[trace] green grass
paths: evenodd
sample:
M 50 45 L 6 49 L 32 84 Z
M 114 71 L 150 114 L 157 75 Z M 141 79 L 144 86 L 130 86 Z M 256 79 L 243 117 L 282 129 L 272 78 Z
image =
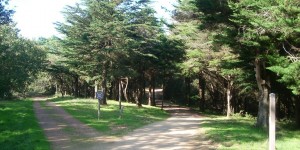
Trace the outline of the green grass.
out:
M 97 114 L 97 100 L 93 99 L 84 99 L 62 98 L 57 98 L 49 101 L 54 101 L 58 105 L 65 109 L 69 113 L 76 118 L 82 122 L 90 126 L 107 135 L 111 135 L 120 136 L 125 134 L 133 130 L 154 122 L 163 120 L 169 117 L 168 113 L 167 113 L 159 108 L 147 106 L 143 106 L 142 108 L 138 108 L 135 104 L 123 103 L 121 104 L 126 107 L 124 107 L 123 117 L 119 119 L 119 109 L 118 102 L 113 100 L 108 101 L 108 105 L 101 105 L 101 116 L 98 121 Z
M 50 149 L 50 145 L 45 137 L 43 132 L 38 123 L 34 113 L 33 106 L 33 102 L 29 100 L 17 100 L 13 101 L 0 101 L 0 149 L 3 150 L 21 149 L 24 150 L 45 150 Z
M 254 118 L 240 117 L 235 117 L 228 119 L 225 117 L 218 117 L 214 116 L 203 120 L 201 126 L 204 130 L 207 136 L 211 139 L 220 144 L 219 149 L 223 149 L 238 150 L 242 149 L 249 150 L 263 150 L 268 149 L 268 134 L 266 130 L 254 127 L 255 120 Z M 277 123 L 276 140 L 276 146 L 277 150 L 286 150 L 284 149 L 293 150 L 300 150 L 300 130 L 294 130 L 290 123 L 279 122 L 281 123 Z

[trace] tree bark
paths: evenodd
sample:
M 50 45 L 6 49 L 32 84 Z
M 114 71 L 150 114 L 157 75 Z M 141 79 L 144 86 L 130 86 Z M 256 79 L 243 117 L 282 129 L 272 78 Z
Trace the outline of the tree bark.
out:
M 269 81 L 269 78 L 267 77 L 265 65 L 262 59 L 256 58 L 255 61 L 255 65 L 256 79 L 259 91 L 259 95 L 258 99 L 259 103 L 257 121 L 256 126 L 259 127 L 266 128 L 268 125 L 268 103 L 269 89 L 268 85 Z
M 152 74 L 150 78 L 149 94 L 148 101 L 148 105 L 151 106 L 156 106 L 155 99 L 156 98 L 155 95 L 156 94 L 155 89 L 155 85 L 156 87 L 155 82 L 155 76 Z
M 203 77 L 202 71 L 199 75 L 198 79 L 199 81 L 198 85 L 199 87 L 198 86 L 199 94 L 199 110 L 204 111 L 205 107 L 205 79 Z
M 152 97 L 152 88 L 150 84 L 149 88 L 148 99 L 148 105 L 150 106 L 151 105 Z
M 77 75 L 75 75 L 73 76 L 74 80 L 74 95 L 75 97 L 79 97 L 79 76 Z
M 129 81 L 127 77 L 125 79 L 125 87 L 123 87 L 123 84 L 121 84 L 122 86 L 124 98 L 125 98 L 126 102 L 129 102 L 127 92 L 128 85 Z
M 226 84 L 228 84 L 226 89 L 227 97 L 227 118 L 229 118 L 232 113 L 234 113 L 231 104 L 232 106 L 231 102 L 232 98 L 232 89 L 233 81 L 232 81 L 229 79 L 228 83 Z
M 190 81 L 190 77 L 186 77 L 185 80 L 185 98 L 187 101 L 188 106 L 192 105 L 191 104 L 190 99 L 190 88 L 191 90 Z
M 143 93 L 143 88 L 138 87 L 137 91 L 136 92 L 135 101 L 136 99 L 136 104 L 138 107 L 142 107 L 142 99 L 143 95 L 142 97 Z
M 55 91 L 55 95 L 58 95 L 59 89 L 58 90 L 59 87 L 57 82 L 55 85 L 56 90 Z
M 84 82 L 84 97 L 87 98 L 87 97 L 88 93 L 87 95 L 88 90 L 88 86 L 86 82 Z
M 155 103 L 156 99 L 156 95 L 155 97 L 156 94 L 155 89 L 156 85 L 155 81 L 156 83 L 155 79 L 155 75 L 153 75 L 152 78 L 152 89 L 153 89 L 152 93 L 152 97 L 151 106 L 156 106 L 156 101 Z
M 145 80 L 144 75 L 140 75 L 138 78 L 136 87 L 135 96 L 135 100 L 136 104 L 138 107 L 142 107 L 142 102 L 144 95 L 143 96 L 144 90 L 144 82 Z M 142 72 L 141 74 L 143 74 Z
M 121 99 L 122 93 L 121 95 L 122 91 L 121 86 L 122 82 L 120 78 L 119 82 L 119 86 L 118 84 L 119 88 L 119 92 L 118 90 L 119 96 L 118 94 L 119 105 L 119 109 L 120 111 L 122 106 L 121 103 Z
M 296 111 L 295 116 L 296 124 L 297 128 L 299 128 L 300 130 L 300 96 L 297 96 L 295 100 L 295 107 L 296 105 L 295 110 Z
M 102 79 L 103 77 L 102 83 L 103 97 L 102 103 L 103 105 L 107 105 L 107 62 L 105 62 L 104 65 L 102 75 Z

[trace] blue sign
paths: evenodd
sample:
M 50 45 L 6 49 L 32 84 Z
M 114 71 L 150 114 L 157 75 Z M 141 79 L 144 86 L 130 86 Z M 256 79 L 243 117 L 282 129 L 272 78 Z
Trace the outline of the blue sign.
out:
M 104 93 L 102 91 L 98 91 L 97 93 L 96 91 L 96 98 L 99 100 L 103 100 L 104 98 Z

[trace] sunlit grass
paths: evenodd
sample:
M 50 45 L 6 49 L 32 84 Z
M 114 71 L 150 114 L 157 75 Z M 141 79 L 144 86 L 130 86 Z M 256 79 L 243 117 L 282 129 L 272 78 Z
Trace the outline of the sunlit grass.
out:
M 143 126 L 157 121 L 161 121 L 165 119 L 169 116 L 165 111 L 160 110 L 160 108 L 153 107 L 147 106 L 143 106 L 142 108 L 138 108 L 135 104 L 123 103 L 124 109 L 122 118 L 119 117 L 119 106 L 117 101 L 108 100 L 108 105 L 101 105 L 101 116 L 99 121 L 97 115 L 97 100 L 93 99 L 84 99 L 62 98 L 58 98 L 50 100 L 63 108 L 73 116 L 82 122 L 96 129 L 105 134 L 110 135 L 116 135 L 118 136 L 123 135 L 135 129 L 139 128 Z
M 211 139 L 220 144 L 219 149 L 242 150 L 240 149 L 247 150 L 263 150 L 268 149 L 268 134 L 266 130 L 260 129 L 255 127 L 254 124 L 256 120 L 254 118 L 240 117 L 234 117 L 230 119 L 223 117 L 214 117 L 212 118 L 207 118 L 202 121 L 201 126 L 205 131 L 206 135 Z M 283 123 L 277 123 L 276 142 L 276 149 L 281 150 L 296 150 L 300 149 L 300 130 L 296 130 L 292 129 L 290 124 L 286 125 Z
M 0 149 L 3 150 L 21 149 L 24 150 L 45 150 L 50 149 L 50 145 L 47 141 L 44 135 L 42 130 L 37 122 L 34 112 L 33 107 L 33 102 L 28 100 L 19 100 L 17 101 L 0 101 Z

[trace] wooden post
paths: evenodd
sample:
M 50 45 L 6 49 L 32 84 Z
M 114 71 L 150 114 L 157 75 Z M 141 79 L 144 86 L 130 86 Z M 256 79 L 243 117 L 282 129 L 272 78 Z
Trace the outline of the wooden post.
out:
M 100 99 L 98 99 L 98 121 L 100 117 Z
M 161 103 L 163 103 L 161 104 L 161 110 L 163 110 L 163 107 L 164 107 L 164 97 L 166 96 L 164 95 L 164 87 L 165 85 L 164 85 L 165 84 L 163 80 L 163 85 L 162 85 L 162 102 Z M 164 80 L 164 79 L 163 79 Z
M 275 150 L 275 138 L 276 134 L 275 127 L 276 122 L 275 107 L 275 95 L 276 94 L 272 93 L 268 96 L 270 97 L 269 106 L 269 150 Z
M 119 81 L 119 110 L 121 110 L 121 78 Z
M 101 102 L 103 99 L 104 95 L 103 91 L 97 91 L 96 93 L 96 97 L 98 101 L 98 121 L 100 117 L 100 106 Z

